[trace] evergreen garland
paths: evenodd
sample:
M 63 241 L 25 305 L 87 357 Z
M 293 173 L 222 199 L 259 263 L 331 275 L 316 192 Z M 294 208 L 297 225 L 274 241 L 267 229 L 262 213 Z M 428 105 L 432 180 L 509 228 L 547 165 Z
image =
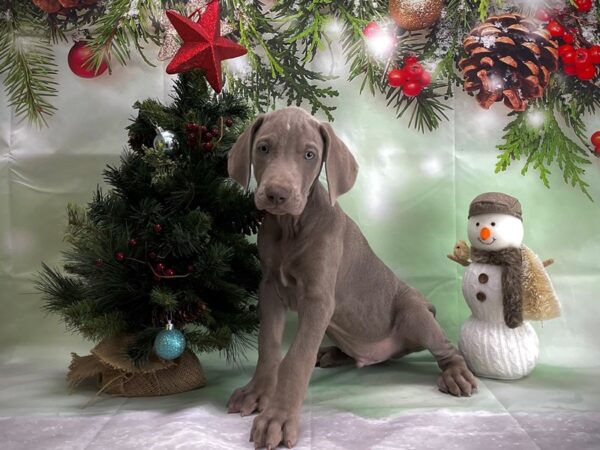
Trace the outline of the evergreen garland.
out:
M 95 341 L 118 332 L 136 335 L 128 355 L 140 365 L 150 356 L 154 338 L 169 319 L 185 333 L 188 344 L 196 351 L 224 350 L 233 359 L 251 340 L 258 323 L 255 303 L 260 273 L 256 246 L 245 238 L 257 230 L 261 216 L 255 208 L 251 197 L 228 179 L 226 167 L 227 152 L 251 116 L 251 112 L 244 102 L 228 93 L 218 97 L 210 93 L 201 73 L 192 72 L 179 77 L 176 83 L 173 104 L 165 106 L 152 99 L 137 103 L 138 116 L 129 127 L 131 147 L 125 151 L 118 166 L 108 166 L 104 172 L 105 181 L 112 187 L 107 193 L 98 188 L 87 208 L 69 204 L 66 240 L 71 246 L 64 254 L 64 266 L 62 271 L 44 265 L 36 285 L 44 295 L 46 310 L 60 315 L 69 329 Z M 223 127 L 212 151 L 202 150 L 198 142 L 187 140 L 186 126 L 191 123 L 216 126 L 225 118 L 234 121 L 233 128 Z M 177 147 L 170 151 L 162 146 L 150 147 L 157 126 L 173 131 L 177 137 Z M 159 267 L 160 263 L 175 272 L 170 275 Z

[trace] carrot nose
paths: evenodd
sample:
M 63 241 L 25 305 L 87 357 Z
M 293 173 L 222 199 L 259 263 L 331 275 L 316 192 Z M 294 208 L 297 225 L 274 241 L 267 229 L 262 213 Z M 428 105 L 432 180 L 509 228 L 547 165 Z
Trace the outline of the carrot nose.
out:
M 486 241 L 490 238 L 491 234 L 491 232 L 489 228 L 485 227 L 483 228 L 482 228 L 480 232 L 480 236 L 482 240 Z

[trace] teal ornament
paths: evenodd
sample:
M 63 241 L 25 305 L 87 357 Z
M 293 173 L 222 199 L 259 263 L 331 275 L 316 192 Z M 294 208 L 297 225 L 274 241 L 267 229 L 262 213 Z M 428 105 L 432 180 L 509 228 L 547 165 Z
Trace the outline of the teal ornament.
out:
M 168 130 L 164 130 L 160 127 L 156 126 L 156 135 L 153 141 L 153 146 L 157 149 L 161 149 L 167 154 L 173 151 L 177 144 L 177 140 L 174 133 Z
M 154 343 L 154 352 L 161 358 L 165 360 L 172 360 L 177 358 L 182 355 L 186 347 L 186 340 L 184 335 L 179 330 L 175 329 L 173 324 L 169 320 L 164 330 L 160 331 L 156 337 Z

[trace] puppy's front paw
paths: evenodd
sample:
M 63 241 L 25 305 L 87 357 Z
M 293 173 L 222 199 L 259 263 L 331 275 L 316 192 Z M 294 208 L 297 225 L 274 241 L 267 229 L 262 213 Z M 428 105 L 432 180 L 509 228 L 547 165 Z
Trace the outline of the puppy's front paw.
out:
M 267 406 L 274 390 L 275 382 L 270 380 L 256 381 L 252 380 L 244 387 L 236 389 L 231 396 L 227 404 L 228 413 L 239 413 L 243 416 L 249 415 L 256 411 L 263 411 Z
M 472 373 L 465 364 L 455 364 L 445 369 L 438 379 L 438 387 L 440 391 L 456 396 L 470 396 L 477 388 L 477 381 Z
M 283 408 L 271 407 L 267 407 L 267 409 L 257 416 L 254 420 L 251 432 L 250 440 L 254 442 L 255 448 L 265 448 L 269 450 L 275 449 L 281 442 L 288 448 L 292 448 L 295 444 L 297 440 L 299 427 L 299 418 L 297 412 L 293 412 Z

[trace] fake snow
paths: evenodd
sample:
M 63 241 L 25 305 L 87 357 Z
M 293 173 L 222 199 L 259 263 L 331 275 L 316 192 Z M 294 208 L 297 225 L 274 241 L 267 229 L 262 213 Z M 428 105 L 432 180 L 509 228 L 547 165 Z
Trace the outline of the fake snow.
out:
M 493 35 L 489 35 L 487 36 L 483 36 L 479 38 L 479 40 L 487 50 L 490 48 L 495 47 L 496 37 Z

